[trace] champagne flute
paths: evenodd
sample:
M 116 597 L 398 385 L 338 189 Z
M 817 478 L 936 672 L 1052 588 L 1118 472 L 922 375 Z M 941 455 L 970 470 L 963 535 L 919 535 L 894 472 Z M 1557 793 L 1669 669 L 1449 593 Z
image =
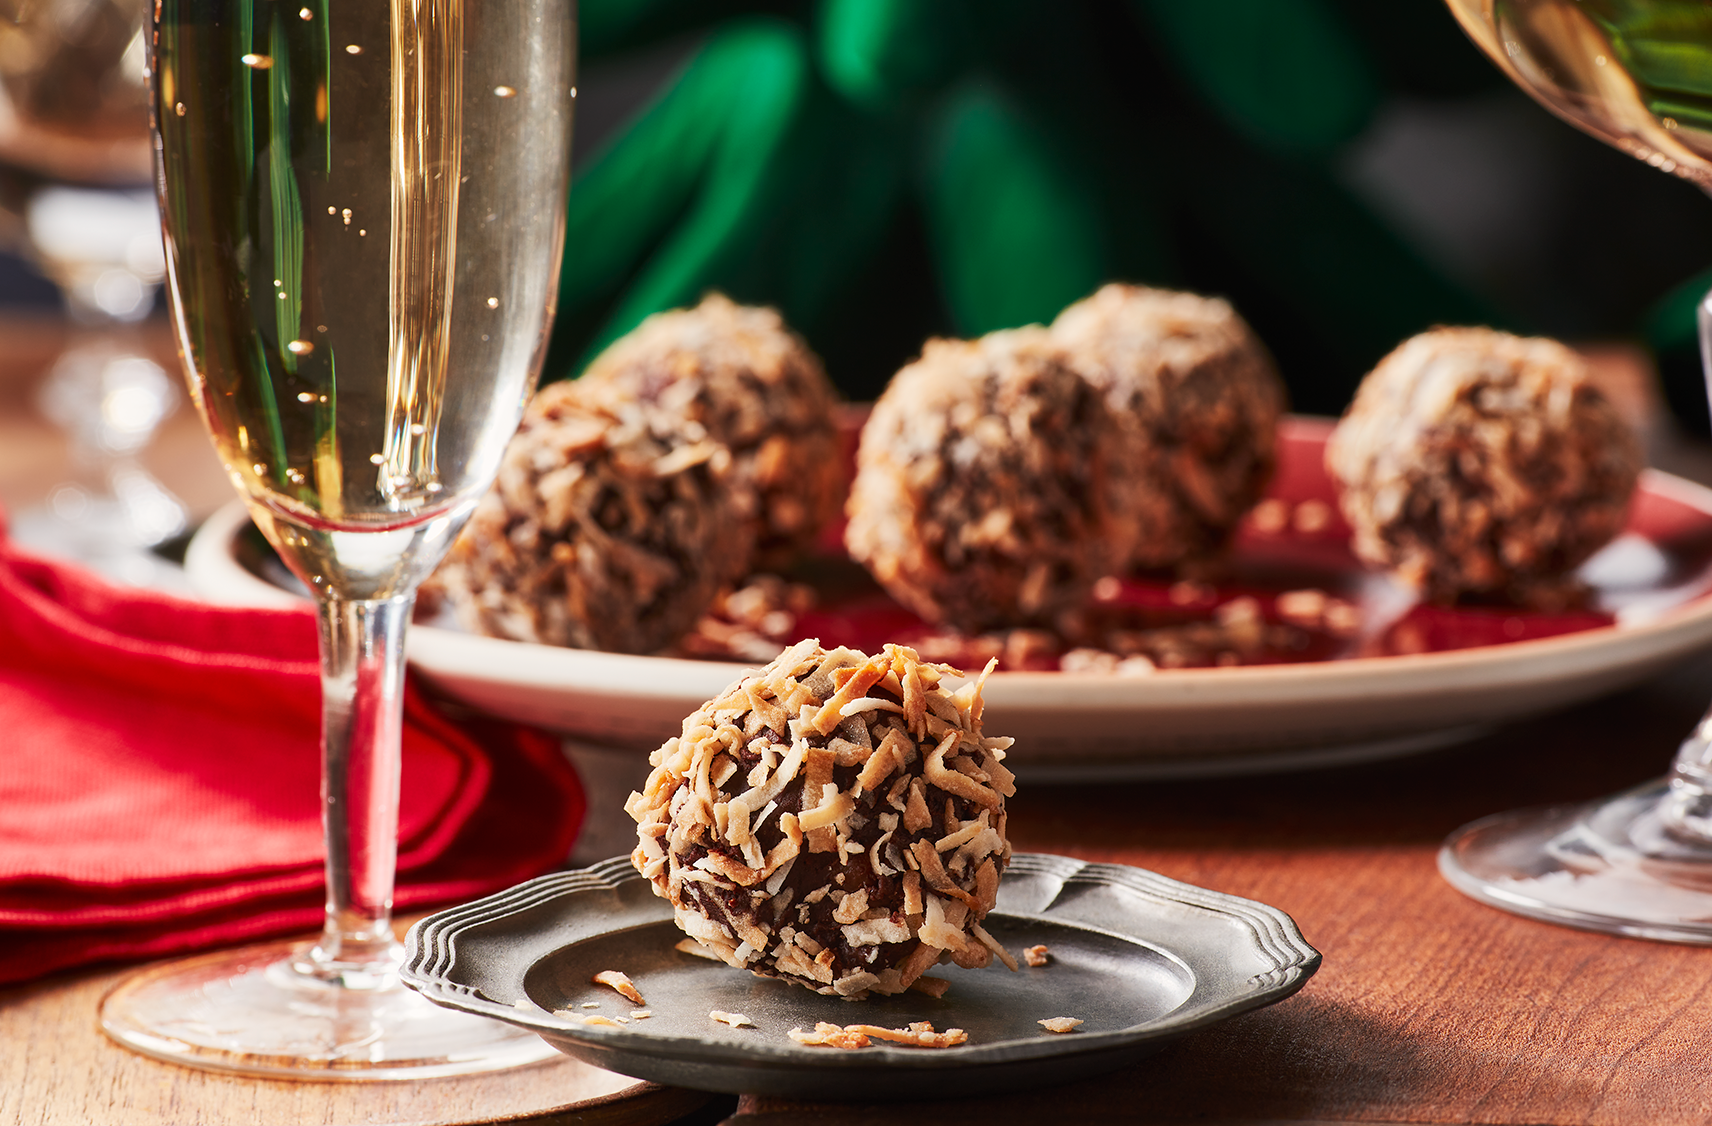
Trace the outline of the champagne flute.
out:
M 1454 886 L 1479 900 L 1531 917 L 1607 933 L 1712 945 L 1712 716 L 1710 712 L 1680 748 L 1669 776 L 1594 803 L 1504 813 L 1464 826 L 1448 839 L 1439 853 L 1440 870 Z M 1712 4 L 1704 0 L 1446 0 L 1465 30 L 1513 81 L 1559 117 L 1660 170 L 1681 175 L 1712 193 Z M 1712 298 L 1698 310 L 1703 358 L 1712 374 Z
M 487 1070 L 548 1058 L 552 1049 L 519 1029 L 437 1008 L 400 985 L 390 915 L 395 868 L 404 636 L 417 585 L 439 561 L 493 477 L 540 369 L 556 294 L 573 93 L 575 0 L 157 0 L 153 26 L 152 109 L 171 312 L 195 404 L 255 522 L 316 599 L 323 673 L 323 807 L 327 875 L 326 926 L 317 942 L 223 952 L 144 971 L 121 984 L 102 1004 L 102 1028 L 129 1048 L 192 1066 L 282 1078 L 399 1079 Z

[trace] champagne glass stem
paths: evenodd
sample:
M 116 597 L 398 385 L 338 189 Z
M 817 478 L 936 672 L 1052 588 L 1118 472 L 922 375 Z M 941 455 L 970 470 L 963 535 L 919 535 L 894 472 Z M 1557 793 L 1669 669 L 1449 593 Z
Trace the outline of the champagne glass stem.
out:
M 1677 751 L 1669 777 L 1668 793 L 1661 807 L 1662 820 L 1673 834 L 1701 843 L 1712 844 L 1712 709 Z M 1708 293 L 1697 306 L 1696 317 L 1704 377 L 1707 381 L 1709 398 L 1712 399 L 1712 293 Z
M 308 972 L 356 988 L 381 986 L 395 968 L 399 951 L 390 926 L 396 862 L 405 634 L 414 600 L 412 593 L 386 599 L 351 601 L 326 596 L 317 600 L 323 690 L 322 813 L 326 847 L 327 894 L 323 935 L 307 955 Z

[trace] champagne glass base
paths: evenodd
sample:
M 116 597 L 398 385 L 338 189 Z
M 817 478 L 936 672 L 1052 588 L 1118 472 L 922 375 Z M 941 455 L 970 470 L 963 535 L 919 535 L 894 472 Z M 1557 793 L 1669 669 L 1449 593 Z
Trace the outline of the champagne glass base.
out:
M 1501 813 L 1466 825 L 1447 838 L 1437 858 L 1442 875 L 1458 890 L 1489 905 L 1536 919 L 1602 933 L 1689 944 L 1712 945 L 1712 846 L 1670 831 L 1660 811 L 1670 789 L 1663 778 L 1599 802 Z
M 558 1052 L 534 1034 L 509 1025 L 436 1006 L 388 975 L 367 989 L 335 984 L 294 969 L 307 944 L 271 943 L 209 954 L 144 970 L 123 980 L 101 1003 L 101 1029 L 120 1044 L 157 1059 L 194 1068 L 273 1079 L 352 1081 L 413 1080 L 505 1070 L 557 1058 Z

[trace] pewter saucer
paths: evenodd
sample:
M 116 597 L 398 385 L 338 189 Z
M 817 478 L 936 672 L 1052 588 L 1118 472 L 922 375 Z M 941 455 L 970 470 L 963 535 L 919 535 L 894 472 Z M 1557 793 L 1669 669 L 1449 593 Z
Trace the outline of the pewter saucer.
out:
M 940 1000 L 916 993 L 849 1003 L 681 952 L 669 907 L 623 858 L 542 878 L 424 919 L 410 930 L 404 972 L 405 982 L 439 1004 L 527 1027 L 567 1054 L 603 1068 L 656 1082 L 715 1091 L 826 1099 L 917 1099 L 991 1093 L 1065 1081 L 1120 1068 L 1176 1037 L 1292 995 L 1317 970 L 1321 959 L 1286 914 L 1269 906 L 1173 881 L 1144 870 L 1036 854 L 1015 855 L 985 927 L 1013 953 L 1041 943 L 1051 951 L 1048 964 L 1011 973 L 997 964 L 981 971 L 942 966 L 930 971 L 952 983 Z M 820 1021 L 899 1028 L 918 1020 L 968 1032 L 967 1044 L 942 1050 L 876 1045 L 855 1051 L 798 1045 L 787 1034 Z M 651 1016 L 635 1018 L 636 1006 L 590 978 L 604 970 L 621 970 L 636 983 Z M 1059 1016 L 1084 1021 L 1073 1033 L 1051 1034 L 1037 1022 Z M 709 1018 L 712 1010 L 744 1015 L 755 1027 L 732 1027 Z M 614 1023 L 585 1023 L 593 1015 Z

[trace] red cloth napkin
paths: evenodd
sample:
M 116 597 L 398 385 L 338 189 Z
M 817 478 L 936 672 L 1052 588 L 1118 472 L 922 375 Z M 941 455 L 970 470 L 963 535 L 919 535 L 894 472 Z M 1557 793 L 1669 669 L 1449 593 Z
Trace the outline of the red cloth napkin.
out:
M 216 607 L 108 584 L 80 569 L 25 556 L 0 539 L 0 983 L 95 960 L 162 954 L 317 927 L 321 916 L 323 850 L 319 820 L 319 677 L 313 616 L 304 612 Z M 422 907 L 476 896 L 550 869 L 563 861 L 580 826 L 585 800 L 574 773 L 551 735 L 503 723 L 449 719 L 410 683 L 406 688 L 397 907 Z

